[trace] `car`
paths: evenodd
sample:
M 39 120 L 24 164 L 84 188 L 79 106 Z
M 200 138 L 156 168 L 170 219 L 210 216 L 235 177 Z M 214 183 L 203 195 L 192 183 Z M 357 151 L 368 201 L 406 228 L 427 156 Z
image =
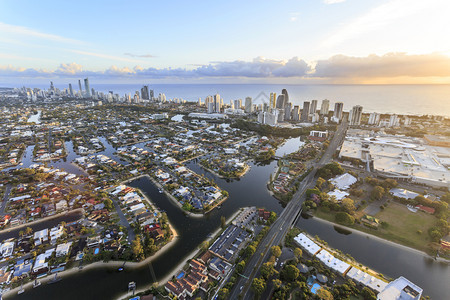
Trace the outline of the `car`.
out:
M 243 287 L 242 285 L 240 288 L 240 292 L 243 288 Z

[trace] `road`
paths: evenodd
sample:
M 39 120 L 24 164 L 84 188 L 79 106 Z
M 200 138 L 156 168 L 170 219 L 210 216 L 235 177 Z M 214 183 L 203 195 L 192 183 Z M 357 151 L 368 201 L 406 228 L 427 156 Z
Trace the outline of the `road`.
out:
M 12 186 L 11 184 L 7 184 L 6 187 L 4 194 L 3 200 L 0 206 L 0 215 L 3 215 L 5 210 L 8 199 Z
M 135 237 L 135 233 L 133 229 L 128 221 L 119 204 L 115 197 L 110 197 L 110 198 L 112 201 L 117 212 L 119 219 L 120 219 L 119 224 L 123 225 L 127 229 L 128 233 L 128 241 L 130 242 L 134 241 Z
M 344 121 L 338 128 L 329 146 L 318 163 L 315 163 L 311 171 L 300 184 L 297 192 L 293 195 L 292 199 L 278 217 L 278 218 L 271 227 L 268 233 L 263 239 L 257 248 L 255 253 L 246 265 L 243 275 L 250 279 L 239 277 L 229 295 L 229 299 L 238 299 L 239 295 L 244 299 L 253 299 L 253 293 L 250 288 L 253 280 L 256 276 L 260 267 L 263 262 L 267 261 L 270 255 L 270 248 L 274 245 L 279 245 L 283 240 L 286 234 L 298 218 L 301 212 L 301 206 L 305 198 L 305 193 L 308 188 L 312 188 L 315 184 L 315 174 L 320 167 L 328 163 L 345 136 L 346 131 L 348 124 Z M 243 286 L 241 291 L 241 286 Z

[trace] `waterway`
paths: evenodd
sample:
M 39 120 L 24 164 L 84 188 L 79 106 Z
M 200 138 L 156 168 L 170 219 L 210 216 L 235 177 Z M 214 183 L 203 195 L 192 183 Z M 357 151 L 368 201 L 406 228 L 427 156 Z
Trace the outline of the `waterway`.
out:
M 393 243 L 387 242 L 361 232 L 354 232 L 345 230 L 341 227 L 332 225 L 313 218 L 300 218 L 296 226 L 304 230 L 313 236 L 317 236 L 328 243 L 332 248 L 338 249 L 345 253 L 349 254 L 358 262 L 393 279 L 403 276 L 424 289 L 424 295 L 428 295 L 433 299 L 446 299 L 450 293 L 449 280 L 450 282 L 450 265 L 438 262 L 423 253 Z
M 269 193 L 265 185 L 277 166 L 276 160 L 266 164 L 258 164 L 250 163 L 251 170 L 241 179 L 227 180 L 219 178 L 199 167 L 194 159 L 186 164 L 192 170 L 213 180 L 223 189 L 229 191 L 229 199 L 222 204 L 221 209 L 216 209 L 202 218 L 192 218 L 184 215 L 182 211 L 154 186 L 148 178 L 143 177 L 130 183 L 130 185 L 142 189 L 159 209 L 166 212 L 170 221 L 180 236 L 176 241 L 174 245 L 152 262 L 153 269 L 158 280 L 174 272 L 177 265 L 203 241 L 220 226 L 220 220 L 221 216 L 229 217 L 240 208 L 246 206 L 258 206 L 280 213 L 284 206 Z M 362 263 L 391 277 L 403 275 L 422 287 L 433 299 L 444 299 L 449 293 L 447 281 L 450 276 L 448 267 L 425 258 L 416 252 L 354 234 L 344 235 L 335 232 L 333 228 L 315 219 L 305 220 L 301 219 L 297 225 L 314 235 L 318 235 L 332 246 L 350 254 Z M 150 270 L 150 266 L 146 266 L 132 270 L 125 267 L 125 271 L 117 272 L 115 268 L 104 267 L 78 272 L 66 277 L 56 284 L 36 288 L 19 295 L 14 295 L 14 299 L 108 299 L 112 299 L 126 292 L 129 281 L 135 281 L 138 289 L 148 287 L 153 281 Z M 277 156 L 296 151 L 302 143 L 298 138 L 289 140 L 277 150 Z

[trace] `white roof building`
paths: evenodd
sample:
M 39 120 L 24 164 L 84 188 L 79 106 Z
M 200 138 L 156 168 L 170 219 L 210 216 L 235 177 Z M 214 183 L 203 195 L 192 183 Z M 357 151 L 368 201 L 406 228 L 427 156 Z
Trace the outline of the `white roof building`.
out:
M 420 194 L 404 189 L 394 188 L 390 190 L 390 193 L 394 196 L 406 199 L 413 199 L 419 195 Z
M 60 257 L 65 256 L 69 253 L 70 247 L 72 244 L 72 242 L 68 242 L 66 243 L 65 243 L 57 245 L 56 250 L 56 257 Z
M 420 300 L 423 290 L 423 289 L 419 287 L 405 278 L 401 276 L 388 284 L 383 291 L 380 292 L 377 296 L 377 300 Z
M 46 259 L 50 257 L 55 250 L 55 248 L 51 248 L 51 249 L 46 250 L 46 252 L 41 254 L 36 257 L 36 260 L 34 265 L 33 270 L 34 273 L 38 272 L 42 269 L 48 268 L 48 264 L 46 261 Z
M 349 193 L 342 191 L 338 190 L 340 189 L 336 189 L 332 191 L 327 193 L 329 196 L 333 196 L 339 201 L 347 197 L 348 195 L 349 197 Z
M 350 186 L 357 182 L 357 178 L 356 178 L 348 173 L 344 173 L 344 174 L 338 176 L 330 180 L 331 183 L 341 190 L 346 190 L 350 188 Z
M 310 254 L 313 255 L 317 253 L 317 252 L 322 248 L 319 246 L 315 243 L 303 233 L 301 233 L 293 239 Z
M 385 289 L 388 284 L 388 283 L 369 274 L 361 270 L 354 267 L 353 267 L 347 272 L 347 276 L 355 281 L 372 289 L 373 290 L 377 291 L 378 293 Z
M 35 246 L 38 246 L 47 241 L 48 241 L 48 230 L 47 228 L 40 231 L 35 232 L 34 234 Z
M 11 256 L 13 252 L 14 248 L 14 242 L 5 242 L 1 244 L 0 249 L 0 253 L 3 258 L 6 258 Z
M 350 267 L 351 266 L 347 263 L 335 257 L 327 251 L 323 249 L 315 256 L 319 259 L 319 260 L 323 262 L 326 266 L 340 273 L 340 274 L 344 274 Z

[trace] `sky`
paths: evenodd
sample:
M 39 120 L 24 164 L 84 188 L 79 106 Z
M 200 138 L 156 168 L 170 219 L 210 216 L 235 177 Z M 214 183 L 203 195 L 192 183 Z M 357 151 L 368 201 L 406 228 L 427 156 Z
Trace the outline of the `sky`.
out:
M 257 1 L 156 1 L 147 0 L 46 1 L 0 0 L 0 83 L 64 82 L 68 79 L 87 77 L 103 83 L 138 83 L 143 82 L 172 83 L 277 83 L 393 84 L 450 83 L 450 39 L 447 34 L 450 27 L 450 0 L 317 0 Z

